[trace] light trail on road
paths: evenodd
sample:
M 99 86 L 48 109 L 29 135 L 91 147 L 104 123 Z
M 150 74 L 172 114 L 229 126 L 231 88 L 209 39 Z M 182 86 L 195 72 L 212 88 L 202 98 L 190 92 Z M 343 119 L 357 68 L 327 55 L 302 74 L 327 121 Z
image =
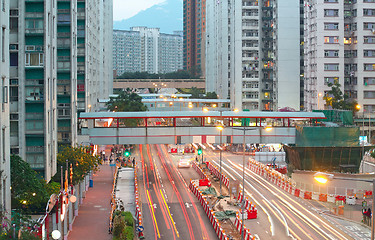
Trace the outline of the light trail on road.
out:
M 175 173 L 177 173 L 177 175 L 181 182 L 183 182 L 185 186 L 185 188 L 184 188 L 186 196 L 188 196 L 189 199 L 192 204 L 193 207 L 200 224 L 199 224 L 202 228 L 202 239 L 208 239 L 208 235 L 207 230 L 204 224 L 201 216 L 195 203 L 196 199 L 191 193 L 185 180 L 174 164 L 169 155 L 167 152 L 167 150 L 163 144 L 161 147 L 161 149 L 164 155 L 165 156 L 172 167 Z M 158 148 L 160 151 L 159 145 Z
M 149 192 L 150 191 L 146 190 L 147 191 L 147 195 L 149 203 L 150 208 L 152 213 L 153 218 L 156 228 L 159 239 L 160 237 L 161 239 L 160 234 L 157 222 L 154 211 L 153 206 L 153 204 L 149 194 Z
M 245 184 L 246 188 L 251 187 L 253 194 L 251 194 L 247 191 L 245 191 L 258 205 L 268 217 L 272 229 L 273 224 L 271 215 L 264 210 L 269 209 L 277 219 L 287 230 L 286 235 L 291 238 L 302 239 L 325 239 L 329 240 L 340 239 L 349 239 L 342 232 L 319 215 L 316 214 L 307 209 L 298 202 L 294 200 L 292 196 L 271 183 L 262 177 L 254 173 L 247 168 L 245 171 Z M 229 174 L 235 175 L 239 179 L 243 179 L 239 172 L 242 172 L 242 164 L 237 164 L 223 156 L 222 161 L 222 170 L 231 177 Z M 207 150 L 204 155 L 211 160 L 211 162 L 218 166 L 217 156 L 211 155 Z M 256 200 L 258 195 L 262 200 L 262 205 Z M 250 184 L 249 179 L 257 184 Z M 271 235 L 275 235 L 275 231 L 271 231 Z M 253 196 L 254 193 L 257 196 Z

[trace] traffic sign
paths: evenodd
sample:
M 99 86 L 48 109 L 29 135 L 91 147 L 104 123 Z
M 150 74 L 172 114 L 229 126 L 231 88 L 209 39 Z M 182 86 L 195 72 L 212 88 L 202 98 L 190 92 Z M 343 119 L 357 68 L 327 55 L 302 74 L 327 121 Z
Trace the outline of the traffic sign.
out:
M 138 232 L 143 232 L 144 231 L 144 227 L 142 226 L 138 226 L 137 229 Z

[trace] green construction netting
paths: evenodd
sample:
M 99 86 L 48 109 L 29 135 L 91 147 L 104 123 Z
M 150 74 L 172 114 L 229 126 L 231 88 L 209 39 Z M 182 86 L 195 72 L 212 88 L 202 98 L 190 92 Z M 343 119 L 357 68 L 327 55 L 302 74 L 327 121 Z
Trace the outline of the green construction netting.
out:
M 325 116 L 328 119 L 323 119 L 319 121 L 326 122 L 332 122 L 337 123 L 343 125 L 354 125 L 353 116 L 353 115 L 352 111 L 344 110 L 313 110 L 313 112 L 323 112 Z
M 296 146 L 299 147 L 354 147 L 359 146 L 359 139 L 360 131 L 358 127 L 320 127 L 316 126 L 312 127 L 306 127 L 296 126 Z
M 362 149 L 363 148 L 359 146 L 355 147 L 296 147 L 284 146 L 284 150 L 286 151 L 286 159 L 289 164 L 293 165 L 296 169 L 303 170 L 321 171 L 342 172 L 350 172 L 354 173 L 358 172 L 360 163 L 362 156 L 363 150 L 367 151 L 373 147 L 366 146 Z
M 203 195 L 212 195 L 217 196 L 217 194 L 215 188 L 211 187 L 209 187 L 204 190 L 202 192 Z
M 225 211 L 219 211 L 215 212 L 215 216 L 219 221 L 221 220 L 225 220 L 231 218 L 229 217 L 234 217 L 236 216 L 236 212 L 231 210 L 227 210 Z

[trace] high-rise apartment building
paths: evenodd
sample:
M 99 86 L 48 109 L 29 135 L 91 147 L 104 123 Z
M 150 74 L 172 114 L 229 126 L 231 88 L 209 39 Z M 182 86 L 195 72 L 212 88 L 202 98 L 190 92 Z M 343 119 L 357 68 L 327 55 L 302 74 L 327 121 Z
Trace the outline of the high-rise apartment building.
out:
M 11 179 L 10 172 L 10 154 L 9 139 L 10 135 L 9 116 L 9 50 L 9 0 L 2 0 L 0 7 L 0 23 L 1 21 L 0 30 L 0 98 L 1 102 L 0 107 L 0 211 L 6 213 L 9 218 L 10 215 L 11 207 L 10 184 Z
M 108 97 L 112 79 L 111 53 L 112 47 L 107 28 L 112 26 L 112 1 L 88 0 L 71 1 L 53 0 L 49 1 L 43 0 L 34 1 L 22 0 L 11 0 L 10 5 L 10 41 L 9 45 L 10 57 L 10 143 L 11 153 L 18 154 L 48 181 L 56 173 L 56 157 L 59 144 L 77 144 L 77 114 L 81 111 L 93 111 L 99 108 L 97 99 Z
M 10 53 L 10 136 L 11 153 L 18 154 L 31 165 L 31 167 L 44 176 L 47 181 L 56 171 L 57 133 L 57 115 L 56 106 L 57 102 L 56 91 L 56 72 L 57 68 L 56 61 L 57 52 L 56 39 L 56 8 L 57 4 L 56 0 L 50 1 L 38 1 L 12 0 L 10 3 L 10 41 L 9 45 Z
M 77 144 L 77 117 L 79 112 L 97 110 L 99 107 L 97 99 L 109 96 L 112 90 L 112 1 L 101 1 L 95 0 L 77 1 L 57 0 L 58 7 L 57 12 L 57 82 L 58 145 L 73 144 Z M 89 4 L 89 10 L 86 9 Z
M 206 0 L 183 0 L 183 34 L 184 38 L 183 47 L 183 58 L 184 56 L 183 64 L 185 70 L 189 70 L 200 75 L 205 75 L 205 63 L 206 25 Z
M 119 76 L 125 72 L 138 72 L 163 73 L 174 72 L 183 68 L 183 57 L 182 55 L 183 39 L 181 35 L 177 34 L 168 34 L 160 33 L 159 28 L 133 27 L 130 31 L 124 30 L 113 30 L 113 60 L 114 69 Z
M 305 109 L 309 111 L 315 109 L 325 109 L 325 104 L 324 97 L 331 88 L 328 87 L 328 83 L 339 83 L 343 93 L 347 94 L 350 100 L 356 100 L 362 107 L 365 112 L 370 113 L 375 110 L 375 78 L 374 74 L 375 68 L 375 2 L 368 0 L 341 1 L 333 0 L 317 0 L 313 1 L 305 1 L 305 40 L 304 44 L 305 54 Z
M 276 0 L 268 0 L 259 2 L 258 0 L 245 0 L 241 1 L 207 1 L 206 60 L 206 90 L 210 92 L 214 91 L 222 98 L 231 98 L 231 108 L 267 111 L 276 111 L 281 108 L 289 107 L 296 110 L 300 110 L 300 5 L 299 0 L 288 1 Z

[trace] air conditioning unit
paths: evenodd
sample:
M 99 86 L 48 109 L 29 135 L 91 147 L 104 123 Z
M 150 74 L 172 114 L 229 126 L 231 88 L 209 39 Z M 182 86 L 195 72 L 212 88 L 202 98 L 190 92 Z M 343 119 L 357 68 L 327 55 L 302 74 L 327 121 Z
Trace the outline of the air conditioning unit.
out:
M 375 29 L 371 29 L 371 31 L 374 35 L 375 33 Z

